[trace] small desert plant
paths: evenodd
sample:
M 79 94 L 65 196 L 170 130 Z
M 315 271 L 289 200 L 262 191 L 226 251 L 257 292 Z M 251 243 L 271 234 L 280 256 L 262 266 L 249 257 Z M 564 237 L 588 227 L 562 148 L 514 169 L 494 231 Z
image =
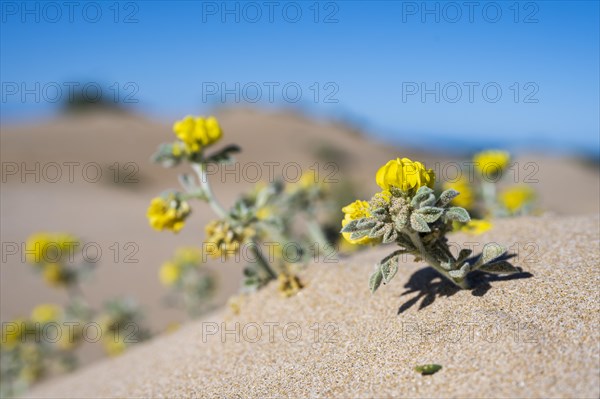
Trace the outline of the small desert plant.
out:
M 131 344 L 148 338 L 150 334 L 141 324 L 141 314 L 139 308 L 130 300 L 115 299 L 106 303 L 99 309 L 93 308 L 85 298 L 79 284 L 93 272 L 94 264 L 87 261 L 81 256 L 76 256 L 76 248 L 82 244 L 79 239 L 69 234 L 40 232 L 33 235 L 28 239 L 25 245 L 26 260 L 42 277 L 49 286 L 65 290 L 68 295 L 68 301 L 64 307 L 49 303 L 36 306 L 29 317 L 21 317 L 2 323 L 0 383 L 2 397 L 15 395 L 22 392 L 30 385 L 48 375 L 62 371 L 70 371 L 78 365 L 76 351 L 87 338 L 86 331 L 91 335 L 89 342 L 100 341 L 108 355 L 118 355 Z
M 217 288 L 217 281 L 215 273 L 206 268 L 201 256 L 201 252 L 198 248 L 185 247 L 177 249 L 174 256 L 162 265 L 159 272 L 159 278 L 162 284 L 169 287 L 170 291 L 166 299 L 166 303 L 172 306 L 185 309 L 190 317 L 196 318 L 210 310 L 211 303 Z
M 501 191 L 497 188 L 507 176 L 506 170 L 510 165 L 511 158 L 509 152 L 498 150 L 486 150 L 474 155 L 472 162 L 475 167 L 475 175 L 463 174 L 454 181 L 448 181 L 443 184 L 444 189 L 454 189 L 462 194 L 452 200 L 452 204 L 467 209 L 471 215 L 478 217 L 465 224 L 459 222 L 455 223 L 455 227 L 460 230 L 477 234 L 488 230 L 491 226 L 490 217 L 508 217 L 528 214 L 532 212 L 535 198 L 535 193 L 530 186 L 523 184 L 506 187 Z
M 413 255 L 416 260 L 423 260 L 427 262 L 441 274 L 460 288 L 470 288 L 467 276 L 470 272 L 477 270 L 502 274 L 519 271 L 504 259 L 505 249 L 494 243 L 485 245 L 482 254 L 475 258 L 469 258 L 472 250 L 464 249 L 456 256 L 452 255 L 445 235 L 453 229 L 453 222 L 466 223 L 470 221 L 469 213 L 462 207 L 450 206 L 451 202 L 460 194 L 451 188 L 436 196 L 432 189 L 436 178 L 433 170 L 427 169 L 419 162 L 414 162 L 407 158 L 398 159 L 390 161 L 379 169 L 376 175 L 376 182 L 383 190 L 372 197 L 370 201 L 356 201 L 342 209 L 345 214 L 341 231 L 345 239 L 354 244 L 379 244 L 396 243 L 400 248 L 381 260 L 370 278 L 369 284 L 372 293 L 383 283 L 388 283 L 395 276 L 402 256 L 406 254 Z
M 205 225 L 206 238 L 201 252 L 213 258 L 227 259 L 244 251 L 254 255 L 244 270 L 244 290 L 256 290 L 275 278 L 285 282 L 299 282 L 295 272 L 308 256 L 328 247 L 328 243 L 317 220 L 317 212 L 320 201 L 326 196 L 327 190 L 314 173 L 305 173 L 297 184 L 287 184 L 277 180 L 257 185 L 251 192 L 242 194 L 230 209 L 225 209 L 216 198 L 212 190 L 207 171 L 211 164 L 221 165 L 234 162 L 232 155 L 240 151 L 238 145 L 229 145 L 210 154 L 206 150 L 220 140 L 223 134 L 221 127 L 214 117 L 205 118 L 188 116 L 174 124 L 173 130 L 177 138 L 175 142 L 161 145 L 152 159 L 167 168 L 187 161 L 196 175 L 182 174 L 179 180 L 184 192 L 174 190 L 168 191 L 153 199 L 147 213 L 150 225 L 157 230 L 181 231 L 191 211 L 190 200 L 198 200 L 208 204 L 218 218 Z M 280 288 L 285 296 L 300 289 L 302 284 L 281 283 Z M 304 220 L 307 233 L 303 234 L 294 229 L 298 216 Z M 291 245 L 300 253 L 298 257 L 285 256 L 285 249 Z M 273 251 L 266 257 L 263 248 L 266 243 Z

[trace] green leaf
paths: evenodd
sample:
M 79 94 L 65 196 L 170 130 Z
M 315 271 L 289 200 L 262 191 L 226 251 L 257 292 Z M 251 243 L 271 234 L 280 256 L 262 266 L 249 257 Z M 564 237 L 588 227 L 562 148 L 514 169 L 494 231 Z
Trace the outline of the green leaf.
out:
M 421 186 L 411 201 L 411 205 L 415 208 L 417 208 L 420 203 L 428 198 L 433 192 L 433 190 L 426 186 Z
M 383 236 L 382 243 L 387 244 L 385 243 L 390 243 L 395 241 L 398 235 L 395 229 L 389 223 L 385 226 L 390 228 L 388 229 L 387 227 Z
M 501 256 L 506 252 L 506 249 L 500 245 L 496 243 L 489 243 L 484 246 L 480 260 L 481 263 L 484 264 L 488 263 Z
M 439 208 L 430 206 L 426 206 L 417 210 L 416 212 L 422 216 L 424 220 L 428 223 L 432 223 L 436 221 L 443 214 L 444 210 L 443 208 Z
M 378 289 L 382 282 L 383 278 L 383 276 L 380 269 L 378 267 L 378 270 L 373 273 L 370 277 L 369 282 L 369 286 L 371 293 L 373 293 Z
M 485 264 L 478 269 L 488 273 L 497 274 L 506 274 L 517 273 L 521 271 L 515 267 L 507 261 L 499 261 Z
M 435 196 L 432 194 L 430 194 L 428 198 L 420 203 L 419 207 L 425 207 L 432 206 L 435 204 L 436 200 Z
M 391 226 L 382 222 L 378 222 L 370 231 L 368 234 L 370 238 L 377 238 L 384 235 L 385 233 L 391 229 Z
M 441 207 L 444 207 L 450 203 L 454 198 L 460 194 L 459 192 L 453 189 L 449 189 L 442 192 L 442 193 L 439 198 L 437 205 Z
M 383 280 L 385 283 L 389 283 L 391 280 L 396 274 L 398 270 L 398 258 L 396 255 L 382 264 L 381 265 L 381 272 Z
M 472 251 L 471 249 L 461 249 L 457 258 L 456 263 L 459 264 L 463 262 L 471 255 Z
M 210 163 L 229 163 L 233 162 L 233 158 L 232 154 L 237 153 L 241 151 L 240 147 L 234 144 L 227 146 L 215 153 L 205 158 L 203 162 Z
M 352 240 L 357 240 L 362 238 L 368 235 L 368 231 L 367 231 L 361 230 L 363 231 L 356 231 L 351 233 L 350 238 Z
M 431 375 L 437 372 L 442 369 L 442 366 L 438 364 L 426 364 L 424 365 L 417 366 L 416 365 L 415 370 L 423 375 Z
M 374 218 L 370 217 L 371 218 L 364 218 L 357 220 L 357 224 L 356 225 L 358 229 L 370 229 L 376 225 L 378 221 Z
M 359 220 L 352 220 L 344 226 L 341 230 L 341 232 L 346 233 L 350 233 L 354 232 L 358 230 L 357 225 Z
M 421 215 L 415 212 L 413 212 L 410 217 L 410 220 L 411 226 L 415 231 L 422 232 L 429 232 L 431 231 L 424 217 Z
M 459 207 L 451 207 L 446 211 L 445 215 L 447 219 L 451 220 L 455 220 L 460 222 L 465 223 L 470 221 L 470 217 L 468 212 L 463 208 Z

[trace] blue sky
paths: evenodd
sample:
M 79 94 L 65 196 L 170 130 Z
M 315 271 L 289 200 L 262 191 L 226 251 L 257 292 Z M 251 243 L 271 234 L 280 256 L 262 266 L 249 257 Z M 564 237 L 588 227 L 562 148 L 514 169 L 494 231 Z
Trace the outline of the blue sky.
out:
M 168 119 L 191 113 L 208 113 L 216 106 L 249 103 L 268 108 L 296 107 L 316 116 L 346 119 L 383 138 L 419 146 L 474 148 L 494 145 L 512 148 L 532 148 L 599 153 L 599 50 L 600 14 L 598 2 L 567 2 L 549 1 L 527 2 L 440 2 L 283 1 L 229 2 L 78 2 L 70 9 L 69 2 L 2 2 L 1 39 L 2 123 L 49 117 L 58 111 L 60 101 L 68 97 L 68 82 L 93 82 L 89 96 L 95 96 L 96 81 L 106 99 L 115 95 L 137 101 L 130 106 L 155 118 Z

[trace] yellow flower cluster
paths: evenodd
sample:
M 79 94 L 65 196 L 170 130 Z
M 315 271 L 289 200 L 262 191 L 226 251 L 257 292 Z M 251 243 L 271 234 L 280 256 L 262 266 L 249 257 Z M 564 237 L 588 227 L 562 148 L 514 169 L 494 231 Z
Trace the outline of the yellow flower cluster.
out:
M 0 345 L 4 348 L 8 350 L 12 349 L 17 346 L 21 338 L 23 333 L 26 328 L 27 321 L 23 318 L 19 318 L 9 321 L 11 322 L 2 323 L 1 340 Z
M 452 203 L 457 206 L 467 209 L 472 209 L 475 203 L 474 193 L 468 178 L 463 175 L 458 181 L 454 182 L 445 182 L 443 185 L 444 190 L 453 189 L 460 193 L 460 194 L 452 200 Z
M 493 225 L 491 221 L 484 219 L 472 219 L 465 224 L 463 224 L 456 222 L 458 224 L 457 229 L 463 232 L 473 235 L 479 235 L 491 229 Z
M 377 171 L 376 178 L 377 184 L 384 190 L 389 190 L 391 186 L 398 188 L 412 196 L 420 187 L 425 186 L 433 188 L 435 177 L 433 170 L 425 168 L 423 164 L 419 162 L 414 162 L 407 158 L 398 158 L 388 162 Z
M 63 313 L 62 308 L 57 305 L 51 304 L 43 304 L 35 307 L 33 310 L 30 318 L 32 322 L 37 323 L 44 324 L 54 322 L 62 318 Z
M 369 203 L 365 201 L 358 200 L 342 208 L 342 211 L 345 215 L 342 221 L 342 227 L 345 227 L 351 221 L 371 216 Z M 351 233 L 342 233 L 342 234 L 346 241 L 352 244 L 365 244 L 369 243 L 373 240 L 368 237 L 363 237 L 359 239 L 351 239 Z
M 161 231 L 166 229 L 177 233 L 182 229 L 185 223 L 185 220 L 191 211 L 189 204 L 185 201 L 177 198 L 174 194 L 169 194 L 167 198 L 159 197 L 153 198 L 147 212 L 147 216 L 149 220 L 150 226 L 156 230 Z
M 205 228 L 207 237 L 207 244 L 213 244 L 211 245 L 207 245 L 207 252 L 211 257 L 216 258 L 222 256 L 226 257 L 233 254 L 237 253 L 242 245 L 254 237 L 256 233 L 255 230 L 249 227 L 233 229 L 227 221 L 219 220 L 211 221 Z
M 69 234 L 63 233 L 57 233 L 39 232 L 30 236 L 26 242 L 26 259 L 29 263 L 41 265 L 48 263 L 56 263 L 68 257 L 72 252 L 79 242 L 77 238 Z
M 287 297 L 293 296 L 299 292 L 304 286 L 300 280 L 296 275 L 284 273 L 280 273 L 278 277 L 278 289 L 282 296 Z
M 175 284 L 180 280 L 183 273 L 183 269 L 187 266 L 197 266 L 202 263 L 201 252 L 197 248 L 189 247 L 184 247 L 177 250 L 174 257 L 171 260 L 164 262 L 159 271 L 159 279 L 164 286 L 171 286 Z
M 173 126 L 173 130 L 176 135 L 185 145 L 187 153 L 195 153 L 199 152 L 204 148 L 218 141 L 222 136 L 222 130 L 216 118 L 212 117 L 205 118 L 201 117 L 187 116 L 183 119 L 175 122 Z M 173 151 L 176 151 L 177 146 L 173 146 Z
M 475 166 L 484 178 L 494 179 L 498 175 L 507 167 L 510 161 L 510 155 L 507 151 L 493 150 L 489 150 L 487 151 L 483 151 L 476 154 L 473 159 Z
M 500 194 L 500 201 L 507 210 L 512 214 L 517 212 L 526 205 L 532 202 L 535 198 L 535 191 L 528 186 L 524 185 L 518 185 L 507 189 Z

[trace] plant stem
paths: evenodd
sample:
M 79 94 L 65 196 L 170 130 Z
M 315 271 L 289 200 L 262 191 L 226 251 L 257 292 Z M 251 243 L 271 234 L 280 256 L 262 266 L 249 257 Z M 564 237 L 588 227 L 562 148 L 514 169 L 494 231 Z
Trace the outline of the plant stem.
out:
M 256 262 L 260 267 L 269 277 L 267 281 L 272 280 L 277 278 L 277 275 L 270 266 L 268 262 L 265 258 L 258 244 L 253 240 L 251 248 L 256 257 Z
M 486 207 L 486 211 L 494 215 L 496 214 L 496 187 L 495 183 L 485 180 L 482 183 L 482 193 L 484 201 Z
M 419 256 L 429 263 L 431 267 L 432 267 L 441 274 L 454 284 L 462 289 L 469 289 L 470 287 L 466 278 L 460 281 L 456 281 L 449 275 L 448 271 L 443 268 L 438 260 L 429 253 L 424 246 L 418 232 L 406 231 L 411 240 L 414 245 L 416 246 Z
M 204 164 L 200 163 L 192 163 L 192 167 L 198 176 L 199 182 L 209 204 L 215 213 L 221 218 L 226 218 L 227 213 L 224 209 L 216 199 L 212 191 L 205 168 Z

